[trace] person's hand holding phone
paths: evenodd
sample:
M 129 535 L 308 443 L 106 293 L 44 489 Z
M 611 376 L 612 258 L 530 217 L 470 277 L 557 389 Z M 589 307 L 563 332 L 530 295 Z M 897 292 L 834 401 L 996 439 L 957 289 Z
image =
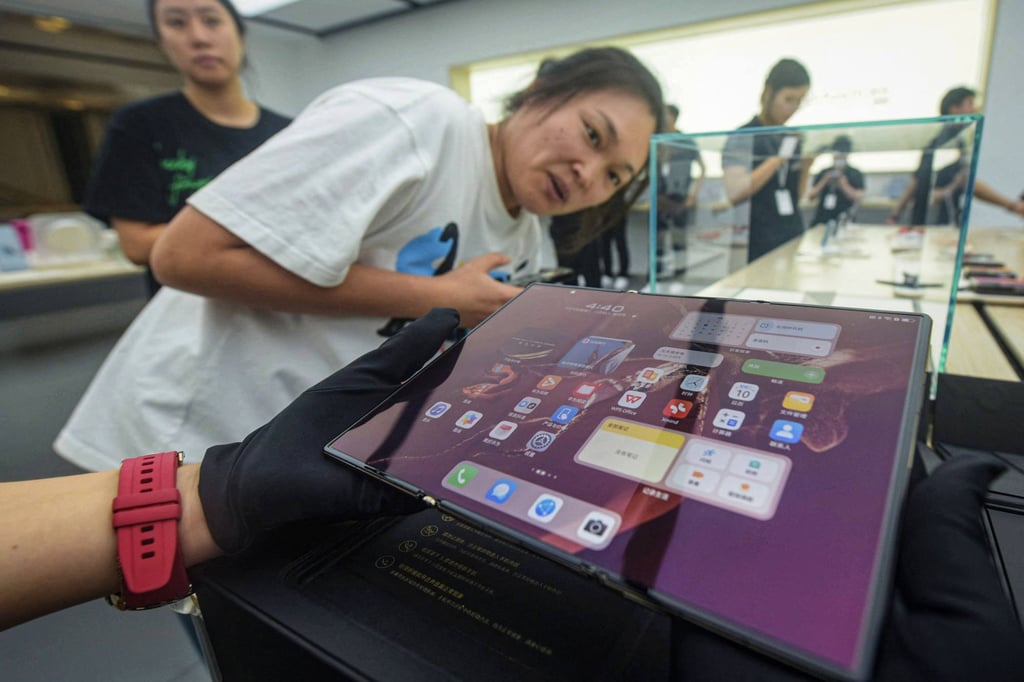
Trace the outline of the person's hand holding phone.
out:
M 329 441 L 373 409 L 429 360 L 458 326 L 460 318 L 454 309 L 437 309 L 409 324 L 380 346 L 303 393 L 273 419 L 240 442 L 209 448 L 200 469 L 199 495 L 211 534 L 218 547 L 231 554 L 245 549 L 263 533 L 296 521 L 327 521 L 368 517 L 384 513 L 408 513 L 422 508 L 422 503 L 409 495 L 327 458 L 322 450 Z
M 995 458 L 963 456 L 947 461 L 910 490 L 905 506 L 899 543 L 894 592 L 886 625 L 881 636 L 872 680 L 891 682 L 958 682 L 965 680 L 1018 681 L 1024 666 L 1024 633 L 1006 596 L 991 559 L 980 514 L 989 483 L 1005 469 Z M 679 620 L 672 623 L 672 679 L 695 681 L 741 680 L 774 681 L 812 679 L 800 672 L 696 626 Z

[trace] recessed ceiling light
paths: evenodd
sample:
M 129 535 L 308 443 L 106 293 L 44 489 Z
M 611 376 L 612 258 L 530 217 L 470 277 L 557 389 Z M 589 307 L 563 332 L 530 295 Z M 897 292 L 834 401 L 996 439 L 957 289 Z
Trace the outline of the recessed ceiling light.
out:
M 234 4 L 241 14 L 245 16 L 254 16 L 274 10 L 287 5 L 292 4 L 298 0 L 235 0 Z

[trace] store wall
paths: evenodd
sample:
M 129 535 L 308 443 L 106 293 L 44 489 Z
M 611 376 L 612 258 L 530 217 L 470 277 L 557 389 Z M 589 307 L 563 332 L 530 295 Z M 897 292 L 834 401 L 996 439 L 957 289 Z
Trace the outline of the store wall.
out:
M 717 0 L 713 3 L 696 0 L 569 0 L 557 3 L 546 0 L 471 0 L 452 2 L 343 32 L 322 41 L 306 39 L 285 44 L 278 39 L 268 42 L 267 54 L 259 53 L 260 63 L 269 65 L 260 74 L 262 100 L 292 114 L 320 92 L 336 84 L 363 77 L 403 75 L 447 83 L 449 66 L 515 53 L 651 30 L 807 4 L 807 0 Z M 1024 189 L 1024 160 L 1017 160 L 1022 148 L 1017 130 L 1024 119 L 1024 94 L 1016 83 L 1020 65 L 1024 63 L 1024 45 L 1016 37 L 1018 26 L 1024 26 L 1024 2 L 1000 1 L 988 85 L 985 89 L 986 125 L 978 174 L 1003 194 L 1015 195 Z M 1022 221 L 1001 210 L 976 203 L 972 225 L 1021 225 Z M 751 68 L 762 69 L 787 52 L 782 44 L 777 54 L 767 55 Z M 923 103 L 921 115 L 935 115 L 937 102 Z M 756 109 L 756 93 L 751 94 L 751 113 Z M 252 41 L 254 55 L 264 44 Z M 723 120 L 723 127 L 738 123 Z

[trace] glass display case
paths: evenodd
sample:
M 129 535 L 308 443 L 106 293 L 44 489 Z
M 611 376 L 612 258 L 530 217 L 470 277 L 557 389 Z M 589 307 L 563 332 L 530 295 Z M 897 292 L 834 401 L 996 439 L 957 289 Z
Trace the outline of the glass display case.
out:
M 959 282 L 983 119 L 979 114 L 921 119 L 770 128 L 748 128 L 723 132 L 655 135 L 651 142 L 649 290 L 661 293 L 775 301 L 884 310 L 897 324 L 901 312 L 921 312 L 933 318 L 932 365 L 938 372 L 944 369 Z

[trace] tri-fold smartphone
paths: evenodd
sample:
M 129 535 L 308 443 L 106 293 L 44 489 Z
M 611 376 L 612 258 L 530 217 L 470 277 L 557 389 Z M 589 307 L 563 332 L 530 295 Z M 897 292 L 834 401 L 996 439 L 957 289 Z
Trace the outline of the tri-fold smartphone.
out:
M 815 673 L 857 680 L 868 676 L 890 589 L 898 512 L 905 491 L 925 381 L 930 319 L 916 314 L 645 294 L 533 284 L 413 377 L 368 416 L 327 445 L 327 454 L 429 501 L 433 505 L 598 578 L 611 587 Z

